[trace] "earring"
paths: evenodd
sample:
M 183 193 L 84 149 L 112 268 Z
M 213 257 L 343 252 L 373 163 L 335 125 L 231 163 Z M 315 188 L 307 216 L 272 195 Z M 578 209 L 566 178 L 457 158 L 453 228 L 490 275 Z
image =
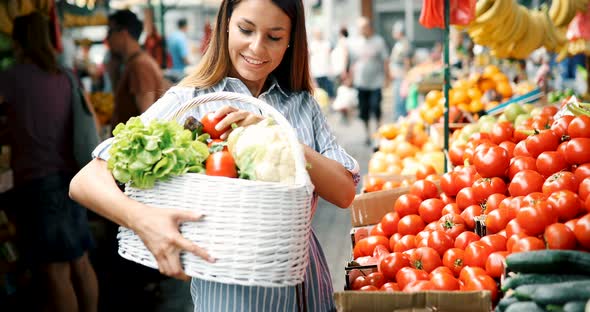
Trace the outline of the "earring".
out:
M 291 46 L 289 45 L 286 47 L 289 48 Z

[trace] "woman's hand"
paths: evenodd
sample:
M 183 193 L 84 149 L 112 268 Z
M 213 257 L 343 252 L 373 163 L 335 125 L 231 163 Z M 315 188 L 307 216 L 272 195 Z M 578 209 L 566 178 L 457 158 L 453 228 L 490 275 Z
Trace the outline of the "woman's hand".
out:
M 215 261 L 207 252 L 181 235 L 179 230 L 179 226 L 182 222 L 189 221 L 199 221 L 203 216 L 189 211 L 178 209 L 162 209 L 151 207 L 146 205 L 141 209 L 142 214 L 134 224 L 133 229 L 140 237 L 148 249 L 154 256 L 158 264 L 159 270 L 162 274 L 183 280 L 188 280 L 189 278 L 183 270 L 180 260 L 180 255 L 181 251 L 188 251 L 210 262 Z
M 258 123 L 265 118 L 261 116 L 244 110 L 239 110 L 238 108 L 231 106 L 224 106 L 215 111 L 215 118 L 220 118 L 226 116 L 216 125 L 215 130 L 230 129 L 223 134 L 219 137 L 223 140 L 227 139 L 228 135 L 231 133 L 232 129 L 231 125 L 235 123 L 239 126 L 246 126 Z

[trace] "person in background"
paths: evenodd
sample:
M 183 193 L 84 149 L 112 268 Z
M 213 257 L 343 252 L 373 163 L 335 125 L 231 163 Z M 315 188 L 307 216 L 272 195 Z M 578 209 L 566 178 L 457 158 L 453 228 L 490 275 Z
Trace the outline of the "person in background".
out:
M 256 97 L 279 110 L 291 124 L 302 145 L 304 157 L 310 165 L 308 171 L 315 189 L 311 212 L 315 212 L 319 196 L 338 207 L 347 208 L 354 198 L 355 186 L 360 177 L 357 162 L 338 145 L 317 103 L 312 96 L 312 81 L 308 67 L 309 53 L 306 33 L 303 0 L 222 0 L 220 6 L 210 46 L 193 73 L 171 89 L 140 117 L 144 122 L 170 116 L 176 112 L 182 104 L 196 96 L 222 91 L 235 92 Z M 214 261 L 205 250 L 183 237 L 179 231 L 179 223 L 187 221 L 199 222 L 197 212 L 173 209 L 158 209 L 131 199 L 121 192 L 107 167 L 108 151 L 112 139 L 99 144 L 94 153 L 97 157 L 81 170 L 71 182 L 70 196 L 98 213 L 131 229 L 138 234 L 155 258 L 161 273 L 186 280 L 179 256 L 181 252 L 190 252 L 209 261 Z M 335 311 L 332 282 L 326 260 L 316 235 L 311 231 L 309 245 L 309 262 L 303 284 L 281 287 L 245 286 L 193 278 L 190 284 L 195 311 L 308 311 L 312 312 Z M 220 130 L 235 124 L 245 127 L 263 120 L 258 109 L 240 102 L 225 100 L 206 103 L 191 109 L 188 113 L 198 119 L 212 111 L 222 119 L 217 125 Z
M 310 55 L 310 68 L 312 76 L 318 87 L 324 90 L 328 95 L 330 99 L 334 99 L 334 92 L 332 82 L 330 79 L 331 73 L 331 62 L 330 58 L 331 54 L 331 49 L 329 41 L 324 38 L 323 32 L 319 29 L 315 29 L 313 32 L 313 36 L 309 43 Z
M 187 19 L 182 18 L 177 21 L 177 31 L 176 31 L 170 35 L 167 41 L 167 47 L 172 59 L 172 69 L 180 75 L 184 73 L 185 68 L 189 63 L 188 54 L 189 56 L 189 47 L 187 35 L 188 28 Z
M 387 48 L 384 39 L 380 36 L 374 33 L 373 29 L 370 22 L 365 16 L 358 20 L 357 25 L 361 35 L 349 42 L 349 51 L 352 65 L 350 71 L 354 87 L 358 90 L 358 98 L 360 114 L 360 119 L 364 122 L 366 131 L 366 144 L 371 146 L 371 139 L 370 120 L 371 114 L 376 118 L 377 128 L 381 125 L 382 110 L 381 112 L 382 89 L 388 82 L 389 78 L 389 65 Z
M 11 165 L 14 175 L 14 192 L 18 205 L 16 213 L 20 254 L 24 263 L 33 270 L 33 277 L 38 293 L 32 296 L 30 304 L 40 306 L 30 309 L 36 311 L 98 311 L 98 287 L 96 275 L 88 256 L 88 251 L 93 245 L 86 209 L 68 197 L 69 182 L 79 168 L 74 158 L 73 135 L 72 98 L 73 88 L 63 68 L 58 65 L 56 52 L 50 41 L 48 17 L 38 12 L 15 18 L 12 36 L 14 53 L 18 64 L 0 74 L 0 95 L 5 101 L 8 123 L 9 141 L 12 153 Z
M 338 34 L 338 38 L 335 46 L 331 53 L 331 61 L 332 75 L 334 78 L 334 83 L 337 88 L 341 84 L 343 80 L 347 79 L 346 75 L 348 71 L 348 63 L 349 59 L 348 54 L 348 43 L 347 43 L 349 34 L 346 27 L 341 27 Z
M 402 21 L 396 21 L 392 28 L 392 36 L 395 41 L 395 43 L 391 51 L 390 62 L 391 60 L 390 67 L 391 78 L 393 82 L 393 97 L 394 101 L 393 106 L 393 120 L 394 122 L 399 118 L 406 116 L 407 112 L 406 109 L 405 96 L 402 96 L 401 91 L 401 86 L 405 75 L 411 67 L 412 61 L 411 63 L 412 50 L 410 41 L 406 38 Z
M 141 34 L 143 26 L 141 22 L 134 13 L 128 10 L 123 10 L 116 12 L 109 16 L 109 25 L 107 39 L 111 54 L 113 65 L 109 66 L 111 71 L 115 74 L 112 80 L 114 87 L 114 97 L 115 105 L 111 122 L 112 130 L 118 123 L 125 123 L 131 117 L 140 115 L 150 107 L 168 87 L 160 68 L 154 59 L 147 53 L 142 50 L 138 40 Z

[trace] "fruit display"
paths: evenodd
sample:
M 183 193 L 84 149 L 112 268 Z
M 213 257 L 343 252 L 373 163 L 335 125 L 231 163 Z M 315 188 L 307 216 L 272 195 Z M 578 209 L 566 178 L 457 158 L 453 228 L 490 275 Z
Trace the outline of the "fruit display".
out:
M 476 2 L 476 19 L 466 27 L 467 31 L 475 43 L 489 47 L 493 55 L 502 58 L 526 59 L 533 51 L 544 46 L 549 52 L 558 52 L 567 49 L 566 26 L 573 19 L 577 12 L 587 10 L 588 0 L 559 0 L 553 1 L 550 9 L 530 10 L 518 4 L 516 0 L 485 0 Z
M 429 290 L 489 290 L 493 302 L 507 311 L 535 311 L 536 304 L 542 309 L 558 311 L 578 305 L 589 298 L 586 277 L 590 260 L 590 121 L 590 115 L 557 114 L 568 110 L 567 105 L 561 110 L 554 106 L 537 107 L 530 105 L 525 107 L 515 104 L 506 108 L 500 117 L 484 116 L 475 124 L 461 130 L 464 143 L 449 151 L 454 168 L 443 175 L 430 174 L 409 184 L 404 194 L 392 201 L 390 210 L 372 227 L 356 228 L 353 241 L 353 261 L 349 265 L 348 284 L 350 290 L 411 292 Z M 499 300 L 508 289 L 519 289 L 519 297 Z M 521 287 L 529 284 L 539 285 L 526 294 Z M 555 283 L 556 291 L 552 292 L 544 285 Z M 579 288 L 567 295 L 566 286 Z M 563 273 L 574 274 L 564 278 Z

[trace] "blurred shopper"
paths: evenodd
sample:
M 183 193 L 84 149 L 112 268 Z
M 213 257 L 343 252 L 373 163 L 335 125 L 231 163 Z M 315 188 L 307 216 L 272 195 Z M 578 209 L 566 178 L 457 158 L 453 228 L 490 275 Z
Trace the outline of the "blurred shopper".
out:
M 113 77 L 115 106 L 111 123 L 113 129 L 117 124 L 126 122 L 130 117 L 137 116 L 147 110 L 160 96 L 167 88 L 167 83 L 163 77 L 163 73 L 154 59 L 147 53 L 142 50 L 138 40 L 143 28 L 142 23 L 133 12 L 126 10 L 114 12 L 109 18 L 109 26 L 107 38 L 111 53 L 110 68 L 113 75 L 118 77 Z
M 351 111 L 358 105 L 358 94 L 357 90 L 352 87 L 352 81 L 350 77 L 345 77 L 337 89 L 336 96 L 333 102 L 332 109 L 337 112 L 341 113 L 341 120 L 344 125 L 349 124 L 350 115 Z
M 392 36 L 395 42 L 391 52 L 390 61 L 391 59 L 390 68 L 391 76 L 393 83 L 393 97 L 394 101 L 393 106 L 393 121 L 395 121 L 399 118 L 407 115 L 406 107 L 406 97 L 402 96 L 401 89 L 402 82 L 406 73 L 407 73 L 411 66 L 411 62 L 412 50 L 410 42 L 406 37 L 404 32 L 403 23 L 399 21 L 392 26 Z
M 328 95 L 330 99 L 334 99 L 334 93 L 332 81 L 330 80 L 331 70 L 331 47 L 329 41 L 325 39 L 324 35 L 320 29 L 315 29 L 309 45 L 310 53 L 310 68 L 312 76 L 318 87 L 324 90 Z
M 178 20 L 177 25 L 178 29 L 168 37 L 167 43 L 167 47 L 172 59 L 172 69 L 179 74 L 183 74 L 186 65 L 189 65 L 189 61 L 188 57 L 189 53 L 189 47 L 187 34 L 188 28 L 187 20 L 183 18 Z
M 11 166 L 14 173 L 14 193 L 18 201 L 17 220 L 19 248 L 23 263 L 33 269 L 33 280 L 38 291 L 32 298 L 32 305 L 39 305 L 39 311 L 97 311 L 98 301 L 98 288 L 96 276 L 88 257 L 88 251 L 92 244 L 86 210 L 68 197 L 69 182 L 79 168 L 74 158 L 73 137 L 72 96 L 74 87 L 70 82 L 63 68 L 58 65 L 56 53 L 50 40 L 48 19 L 39 12 L 15 18 L 12 36 L 14 52 L 17 64 L 0 75 L 0 96 L 4 98 L 7 106 L 9 142 L 12 148 Z
M 350 72 L 354 86 L 358 91 L 358 98 L 360 114 L 360 118 L 364 122 L 366 131 L 366 144 L 371 145 L 371 132 L 369 122 L 372 114 L 375 118 L 379 128 L 381 121 L 381 112 L 382 88 L 388 81 L 389 72 L 388 55 L 385 42 L 382 37 L 374 33 L 370 22 L 367 18 L 363 17 L 358 20 L 357 26 L 361 35 L 349 42 L 349 49 L 352 67 L 351 65 Z
M 331 63 L 332 73 L 336 87 L 338 87 L 345 78 L 348 71 L 348 64 L 349 60 L 348 53 L 348 38 L 349 34 L 346 27 L 342 27 L 339 32 L 337 41 L 335 46 L 331 53 Z
M 159 33 L 155 25 L 152 22 L 147 28 L 147 33 L 144 44 L 144 48 L 147 53 L 154 59 L 161 68 L 168 68 L 172 66 L 172 60 L 170 55 L 168 52 L 164 53 L 163 44 L 164 40 Z

